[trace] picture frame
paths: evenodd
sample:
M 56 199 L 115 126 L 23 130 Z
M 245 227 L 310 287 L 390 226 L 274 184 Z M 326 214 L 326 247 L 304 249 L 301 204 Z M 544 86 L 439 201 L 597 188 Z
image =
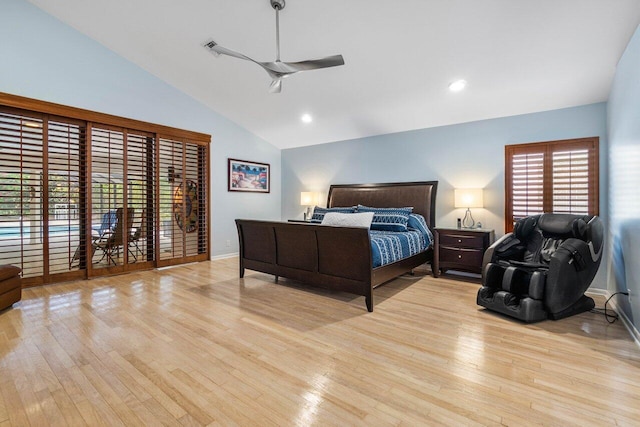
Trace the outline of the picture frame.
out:
M 228 191 L 248 192 L 259 193 L 270 193 L 270 164 L 229 158 L 228 161 Z

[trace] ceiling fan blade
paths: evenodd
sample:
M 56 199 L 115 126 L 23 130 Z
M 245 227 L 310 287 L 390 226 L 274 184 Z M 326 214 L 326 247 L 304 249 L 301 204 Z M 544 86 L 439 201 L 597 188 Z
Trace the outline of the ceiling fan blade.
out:
M 292 73 L 286 71 L 282 72 L 277 68 L 269 66 L 274 63 L 264 62 L 260 62 L 240 53 L 223 47 L 218 44 L 215 41 L 211 40 L 202 45 L 207 49 L 216 56 L 225 55 L 249 61 L 254 63 L 258 65 L 264 69 L 274 80 L 284 75 Z
M 284 77 L 303 71 L 313 70 L 337 66 L 344 65 L 344 61 L 341 55 L 337 55 L 319 59 L 296 62 L 283 62 L 279 61 L 271 62 L 258 62 L 273 78 Z
M 250 61 L 261 65 L 260 63 L 247 56 L 232 50 L 223 47 L 218 44 L 215 41 L 211 40 L 202 45 L 210 51 L 216 56 L 225 55 L 241 59 Z
M 344 65 L 345 63 L 342 55 L 335 55 L 319 59 L 296 62 L 290 62 L 282 63 L 298 71 L 302 71 L 319 69 L 332 67 Z
M 274 79 L 271 84 L 269 90 L 270 93 L 281 93 L 282 87 L 282 79 L 280 78 L 276 79 Z

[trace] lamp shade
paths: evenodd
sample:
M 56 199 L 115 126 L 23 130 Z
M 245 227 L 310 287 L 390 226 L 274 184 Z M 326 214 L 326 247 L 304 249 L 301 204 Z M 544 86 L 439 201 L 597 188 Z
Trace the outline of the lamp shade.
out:
M 301 192 L 300 195 L 300 205 L 305 206 L 312 206 L 317 204 L 318 200 L 318 194 L 314 192 Z
M 483 208 L 483 189 L 454 189 L 454 199 L 455 197 L 454 206 L 456 208 Z

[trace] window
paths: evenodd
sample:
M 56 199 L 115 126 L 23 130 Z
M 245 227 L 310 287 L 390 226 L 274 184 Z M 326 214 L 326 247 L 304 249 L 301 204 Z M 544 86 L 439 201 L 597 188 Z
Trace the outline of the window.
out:
M 521 218 L 546 212 L 588 215 L 597 215 L 599 204 L 598 184 L 599 180 L 599 137 L 513 145 L 505 146 L 505 232 L 512 232 L 514 223 Z
M 23 287 L 209 259 L 208 150 L 211 137 L 207 135 L 0 93 L 0 264 L 12 264 L 22 268 Z M 168 158 L 165 151 L 167 143 L 170 147 Z

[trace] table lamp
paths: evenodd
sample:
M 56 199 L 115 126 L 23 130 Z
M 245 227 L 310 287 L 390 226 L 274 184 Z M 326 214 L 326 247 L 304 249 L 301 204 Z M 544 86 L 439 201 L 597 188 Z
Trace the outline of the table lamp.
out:
M 313 212 L 313 206 L 317 205 L 318 198 L 318 194 L 314 192 L 301 192 L 300 201 L 300 206 L 306 206 L 306 210 L 304 213 L 304 221 L 312 220 L 311 219 Z
M 456 208 L 467 208 L 462 224 L 463 228 L 474 228 L 475 222 L 471 213 L 470 208 L 483 208 L 483 189 L 454 189 L 454 199 L 455 197 L 454 206 Z

